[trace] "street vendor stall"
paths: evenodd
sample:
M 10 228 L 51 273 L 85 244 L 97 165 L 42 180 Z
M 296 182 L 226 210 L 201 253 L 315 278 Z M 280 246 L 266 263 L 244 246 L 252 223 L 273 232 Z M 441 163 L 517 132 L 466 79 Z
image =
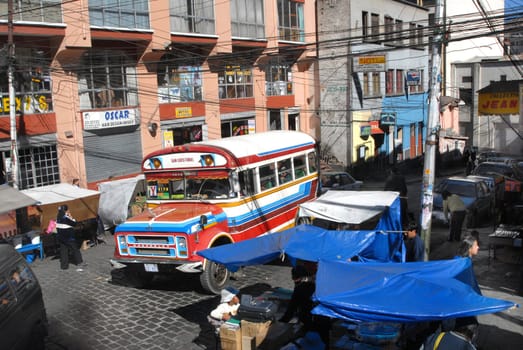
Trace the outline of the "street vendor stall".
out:
M 22 193 L 16 189 L 7 185 L 0 185 L 0 237 L 5 238 L 12 237 L 18 233 L 15 210 L 36 204 L 36 200 Z
M 97 242 L 96 236 L 97 228 L 97 220 L 100 192 L 81 188 L 68 184 L 62 183 L 58 184 L 23 190 L 23 193 L 37 201 L 36 205 L 29 207 L 28 214 L 33 230 L 39 233 L 43 233 L 43 244 L 46 252 L 53 247 L 56 251 L 57 245 L 55 241 L 51 236 L 52 231 L 48 232 L 50 222 L 56 220 L 56 216 L 58 211 L 58 207 L 62 205 L 67 205 L 76 221 L 82 224 L 76 228 L 76 235 L 79 243 L 90 241 Z
M 61 183 L 58 184 L 23 190 L 22 193 L 37 201 L 37 204 L 29 214 L 30 216 L 37 215 L 39 220 L 39 229 L 43 232 L 47 229 L 50 219 L 55 220 L 59 206 L 66 204 L 69 208 L 74 217 L 78 222 L 85 221 L 92 219 L 96 219 L 98 213 L 99 197 L 100 195 L 98 191 L 90 190 L 81 188 L 69 184 Z

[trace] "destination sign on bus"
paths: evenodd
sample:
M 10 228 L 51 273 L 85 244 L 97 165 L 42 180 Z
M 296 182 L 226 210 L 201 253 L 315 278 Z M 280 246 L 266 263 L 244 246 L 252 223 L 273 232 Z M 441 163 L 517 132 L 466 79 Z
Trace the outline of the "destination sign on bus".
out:
M 224 166 L 226 163 L 226 159 L 222 156 L 217 154 L 203 153 L 174 153 L 172 154 L 162 155 L 150 158 L 144 161 L 143 169 L 172 169 L 192 167 Z M 208 162 L 210 158 L 211 162 Z

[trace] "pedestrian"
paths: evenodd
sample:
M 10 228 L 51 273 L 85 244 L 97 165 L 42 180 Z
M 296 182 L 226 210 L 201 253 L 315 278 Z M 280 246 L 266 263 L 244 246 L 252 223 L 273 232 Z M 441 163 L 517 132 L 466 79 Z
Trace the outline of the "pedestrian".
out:
M 417 224 L 414 222 L 410 222 L 407 229 L 404 235 L 404 241 L 406 249 L 406 261 L 409 262 L 424 261 L 425 253 L 424 243 L 420 236 L 417 234 L 418 228 Z
M 479 235 L 478 231 L 474 230 L 465 236 L 461 242 L 457 252 L 457 256 L 462 257 L 469 257 L 471 258 L 477 255 L 479 251 L 479 238 L 478 240 Z
M 405 178 L 400 172 L 398 168 L 394 166 L 391 168 L 390 173 L 385 182 L 384 191 L 394 191 L 399 192 L 400 197 L 401 221 L 404 228 L 408 225 L 408 191 Z
M 449 212 L 450 214 L 450 225 L 448 241 L 454 241 L 459 242 L 461 239 L 461 235 L 463 223 L 465 219 L 466 213 L 466 207 L 463 201 L 459 196 L 455 194 L 451 194 L 447 189 L 442 192 L 443 206 L 443 210 L 445 218 L 449 223 Z
M 72 263 L 80 267 L 76 271 L 82 271 L 82 267 L 87 266 L 83 261 L 82 256 L 75 238 L 74 228 L 77 224 L 76 220 L 72 217 L 67 205 L 63 205 L 58 208 L 57 220 L 56 221 L 57 237 L 60 247 L 60 265 L 62 270 L 68 269 L 71 255 L 72 259 Z

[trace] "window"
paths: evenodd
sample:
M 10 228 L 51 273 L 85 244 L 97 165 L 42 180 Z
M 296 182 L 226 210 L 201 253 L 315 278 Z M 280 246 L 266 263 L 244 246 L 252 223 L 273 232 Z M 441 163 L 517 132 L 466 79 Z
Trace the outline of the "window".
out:
M 237 37 L 254 38 L 265 38 L 264 11 L 263 0 L 231 0 L 231 15 L 232 35 Z
M 416 46 L 416 24 L 414 23 L 409 23 L 409 45 L 412 49 L 413 48 Z
M 279 185 L 292 181 L 293 177 L 292 176 L 291 162 L 290 159 L 288 159 L 277 162 L 278 176 L 278 183 Z
M 174 128 L 171 129 L 173 134 L 173 145 L 181 145 L 192 142 L 202 141 L 202 125 L 192 125 L 194 126 L 189 126 Z
M 150 27 L 148 0 L 135 0 L 131 1 L 127 0 L 89 0 L 89 8 L 90 24 L 94 26 L 139 29 L 149 29 Z
M 282 124 L 283 126 L 282 119 L 282 114 L 280 110 L 269 110 L 269 130 L 282 130 Z
M 226 66 L 224 71 L 219 72 L 218 76 L 219 96 L 220 99 L 240 98 L 253 97 L 253 91 L 252 70 L 249 68 L 243 68 L 239 66 Z
M 304 32 L 304 17 L 303 8 L 304 4 L 300 2 L 289 0 L 278 0 L 279 35 L 280 40 L 294 41 L 301 42 L 305 41 Z
M 262 191 L 270 189 L 276 186 L 276 182 L 275 169 L 274 163 L 273 163 L 265 165 L 259 167 L 260 185 L 260 187 Z
M 267 96 L 290 95 L 293 93 L 292 75 L 291 67 L 286 64 L 279 64 L 276 60 L 272 65 L 267 66 L 266 73 L 266 92 Z
M 363 73 L 363 96 L 366 97 L 371 96 L 369 80 L 369 76 L 368 73 Z
M 371 28 L 372 40 L 375 41 L 379 41 L 380 30 L 379 15 L 374 13 L 372 13 L 371 16 Z
M 137 106 L 138 100 L 136 78 L 136 70 L 133 63 L 127 58 L 123 52 L 119 52 L 114 51 L 94 51 L 87 55 L 82 63 L 82 69 L 78 72 L 80 103 L 80 109 L 105 108 L 127 106 Z
M 307 157 L 308 161 L 308 165 L 309 173 L 314 173 L 317 171 L 317 167 L 318 161 L 317 156 L 315 152 L 310 152 Z
M 386 73 L 386 95 L 393 95 L 394 93 L 394 71 L 393 69 L 389 69 Z
M 42 22 L 49 23 L 62 23 L 62 12 L 61 5 L 62 1 L 58 0 L 13 0 L 13 21 L 20 21 Z M 0 1 L 0 20 L 8 21 L 8 1 Z
M 183 1 L 175 0 L 170 0 L 170 9 L 171 31 L 185 33 L 215 34 L 214 3 L 212 0 L 187 0 Z
M 384 17 L 385 27 L 385 39 L 387 42 L 387 44 L 391 44 L 392 43 L 394 28 L 394 21 L 390 16 L 386 16 Z
M 403 32 L 403 21 L 399 20 L 396 20 L 395 23 L 395 31 L 396 31 L 395 35 L 396 39 L 395 41 L 397 45 L 403 45 L 403 38 L 402 40 L 403 35 L 402 30 Z
M 180 57 L 172 57 L 166 54 L 158 65 L 157 77 L 158 79 L 158 94 L 160 103 L 171 103 L 191 101 L 202 101 L 202 67 L 196 64 L 187 64 L 181 65 L 177 62 L 181 61 Z
M 15 89 L 15 95 L 17 111 L 24 114 L 45 113 L 53 111 L 50 72 L 50 61 L 45 53 L 40 50 L 25 48 L 16 48 L 15 77 L 14 81 Z M 7 75 L 7 66 L 0 66 L 0 114 L 8 113 L 9 109 L 9 87 Z
M 293 162 L 295 178 L 297 179 L 303 177 L 307 174 L 306 164 L 306 160 L 304 155 L 302 156 L 298 156 L 294 158 L 293 157 Z
M 366 97 L 373 97 L 381 95 L 381 82 L 380 73 L 378 72 L 373 72 L 371 73 L 363 73 L 363 96 Z
M 18 157 L 20 173 L 20 180 L 19 185 L 20 189 L 25 189 L 55 184 L 60 183 L 60 176 L 59 171 L 57 150 L 55 145 L 45 146 L 19 149 Z M 5 152 L 4 159 L 9 156 L 9 152 Z
M 240 120 L 227 121 L 221 123 L 221 136 L 222 138 L 234 136 L 245 135 L 249 134 L 249 119 L 238 119 Z M 254 115 L 251 119 L 254 120 Z
M 404 84 L 405 82 L 404 71 L 405 70 L 400 69 L 396 70 L 396 94 L 404 94 Z
M 362 33 L 363 41 L 368 40 L 369 38 L 369 25 L 368 12 L 364 11 L 362 13 Z
M 417 38 L 416 42 L 418 47 L 418 48 L 423 49 L 423 33 L 424 31 L 423 26 L 419 25 L 418 24 L 416 32 Z
M 372 82 L 373 94 L 374 96 L 378 96 L 381 95 L 381 85 L 380 72 L 373 72 L 372 75 Z

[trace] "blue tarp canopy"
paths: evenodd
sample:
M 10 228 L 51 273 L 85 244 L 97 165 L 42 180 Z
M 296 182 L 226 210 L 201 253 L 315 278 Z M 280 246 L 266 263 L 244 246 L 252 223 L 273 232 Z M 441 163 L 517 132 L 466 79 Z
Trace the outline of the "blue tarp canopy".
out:
M 280 232 L 266 235 L 232 244 L 215 247 L 198 252 L 198 254 L 210 260 L 224 265 L 231 271 L 237 271 L 240 267 L 267 263 L 284 254 L 290 258 L 311 261 L 318 261 L 322 259 L 327 259 L 347 261 L 355 257 L 362 261 L 379 261 L 384 262 L 401 261 L 403 242 L 400 232 L 388 233 L 377 231 L 332 231 L 309 225 L 300 225 L 293 228 Z
M 475 289 L 476 283 L 470 257 L 447 260 L 396 264 L 371 262 L 365 263 L 320 260 L 317 270 L 315 299 L 319 304 L 312 313 L 350 321 L 409 322 L 432 321 L 478 315 L 498 312 L 517 305 L 515 303 L 483 296 Z

